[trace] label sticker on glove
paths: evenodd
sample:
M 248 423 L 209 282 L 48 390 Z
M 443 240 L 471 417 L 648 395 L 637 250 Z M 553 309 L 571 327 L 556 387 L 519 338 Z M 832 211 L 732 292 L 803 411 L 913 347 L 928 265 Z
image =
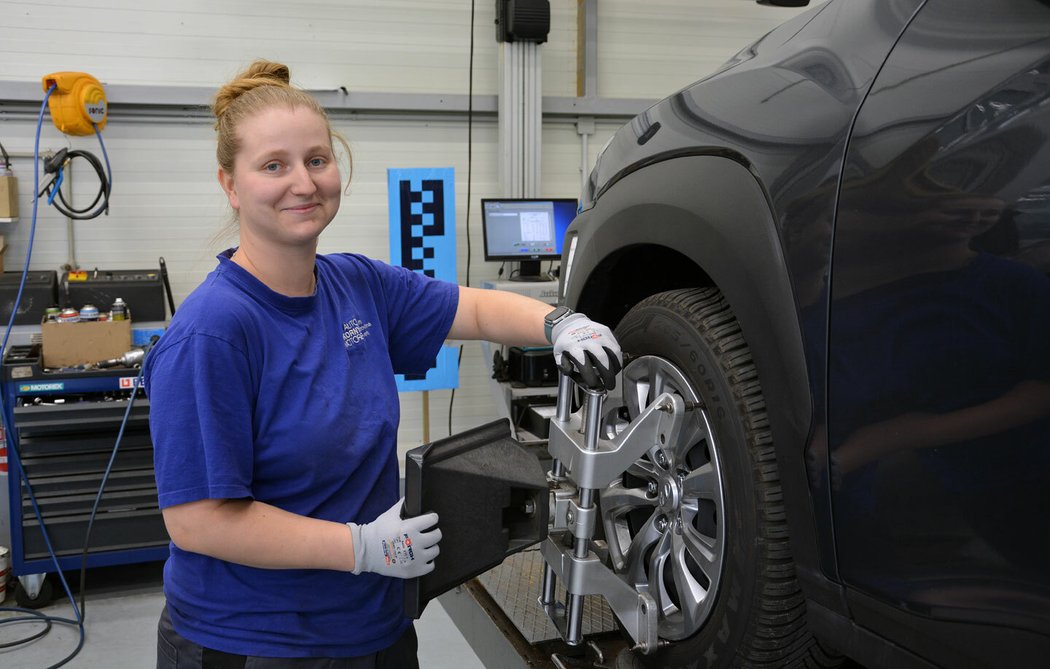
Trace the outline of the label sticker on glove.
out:
M 569 331 L 569 336 L 577 342 L 583 342 L 589 340 L 598 339 L 602 335 L 590 326 L 585 326 L 580 328 Z
M 403 534 L 399 537 L 395 537 L 390 540 L 383 540 L 382 545 L 387 566 L 407 563 L 414 560 L 414 552 L 412 548 L 412 542 L 408 534 Z

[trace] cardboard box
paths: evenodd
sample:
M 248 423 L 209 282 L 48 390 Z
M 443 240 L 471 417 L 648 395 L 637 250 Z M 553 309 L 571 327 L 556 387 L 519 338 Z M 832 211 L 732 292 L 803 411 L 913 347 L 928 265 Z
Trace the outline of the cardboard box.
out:
M 53 368 L 72 366 L 116 358 L 131 350 L 131 321 L 91 321 L 72 323 L 42 322 L 42 353 L 44 366 Z
M 19 216 L 17 181 L 13 175 L 7 174 L 6 175 L 0 174 L 0 218 L 6 221 L 17 220 Z

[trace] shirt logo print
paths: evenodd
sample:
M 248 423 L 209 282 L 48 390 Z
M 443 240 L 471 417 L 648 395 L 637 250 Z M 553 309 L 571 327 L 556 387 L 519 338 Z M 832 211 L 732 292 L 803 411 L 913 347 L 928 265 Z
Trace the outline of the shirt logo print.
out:
M 370 335 L 371 322 L 364 323 L 359 319 L 353 318 L 343 324 L 343 331 L 342 336 L 345 348 L 349 350 L 353 346 L 362 342 Z

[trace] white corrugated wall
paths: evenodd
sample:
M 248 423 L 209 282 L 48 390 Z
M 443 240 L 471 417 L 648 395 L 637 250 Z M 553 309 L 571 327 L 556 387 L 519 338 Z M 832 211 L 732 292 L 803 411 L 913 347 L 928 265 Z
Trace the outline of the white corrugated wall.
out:
M 288 63 L 295 84 L 313 90 L 465 95 L 467 91 L 471 3 L 433 0 L 373 2 L 346 0 L 167 0 L 0 0 L 0 101 L 11 82 L 38 82 L 44 74 L 65 70 L 87 71 L 109 85 L 216 87 L 256 57 Z M 123 269 L 156 266 L 158 257 L 165 257 L 178 304 L 215 264 L 214 255 L 232 241 L 214 239 L 229 215 L 216 181 L 213 136 L 208 122 L 144 118 L 111 121 L 103 133 L 115 177 L 110 216 L 73 224 L 75 261 L 83 268 Z M 658 100 L 704 75 L 749 42 L 801 10 L 762 6 L 751 0 L 598 0 L 597 96 Z M 455 170 L 460 280 L 466 276 L 467 128 L 462 115 L 434 118 L 372 115 L 337 121 L 354 151 L 353 183 L 338 215 L 321 240 L 322 252 L 350 250 L 388 259 L 386 169 L 390 167 L 454 166 Z M 619 123 L 599 120 L 589 142 L 587 165 L 582 167 L 580 138 L 573 123 L 564 120 L 544 123 L 542 194 L 553 197 L 577 197 L 581 175 Z M 471 201 L 472 285 L 495 277 L 497 264 L 482 262 L 479 198 L 498 196 L 496 125 L 492 117 L 474 122 Z M 551 0 L 552 27 L 548 43 L 542 47 L 544 96 L 570 97 L 576 94 L 577 1 Z M 497 416 L 479 346 L 473 342 L 465 347 L 460 389 L 456 392 L 453 430 L 466 429 Z M 492 96 L 497 92 L 498 47 L 494 35 L 495 2 L 476 2 L 474 72 L 474 94 Z M 46 205 L 40 211 L 31 269 L 60 270 L 72 258 L 66 220 Z M 19 179 L 22 222 L 0 226 L 7 239 L 6 269 L 20 269 L 27 242 L 33 185 L 31 159 L 19 156 L 12 161 Z M 0 116 L 0 142 L 20 156 L 32 151 L 35 122 Z M 402 394 L 401 450 L 422 443 L 420 394 Z M 67 138 L 45 123 L 41 149 L 80 148 L 99 153 L 95 138 Z M 431 437 L 447 434 L 449 391 L 431 392 Z M 83 203 L 98 187 L 92 175 L 80 167 L 74 176 L 74 202 Z

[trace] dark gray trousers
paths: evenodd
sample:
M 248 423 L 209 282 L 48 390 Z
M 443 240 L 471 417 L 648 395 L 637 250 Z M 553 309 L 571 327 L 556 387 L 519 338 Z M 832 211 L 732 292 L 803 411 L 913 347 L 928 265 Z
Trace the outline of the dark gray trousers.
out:
M 418 645 L 414 627 L 410 626 L 398 641 L 388 648 L 367 656 L 348 658 L 273 658 L 236 655 L 205 648 L 181 636 L 174 629 L 166 606 L 161 615 L 158 627 L 157 669 L 418 669 L 417 649 Z

